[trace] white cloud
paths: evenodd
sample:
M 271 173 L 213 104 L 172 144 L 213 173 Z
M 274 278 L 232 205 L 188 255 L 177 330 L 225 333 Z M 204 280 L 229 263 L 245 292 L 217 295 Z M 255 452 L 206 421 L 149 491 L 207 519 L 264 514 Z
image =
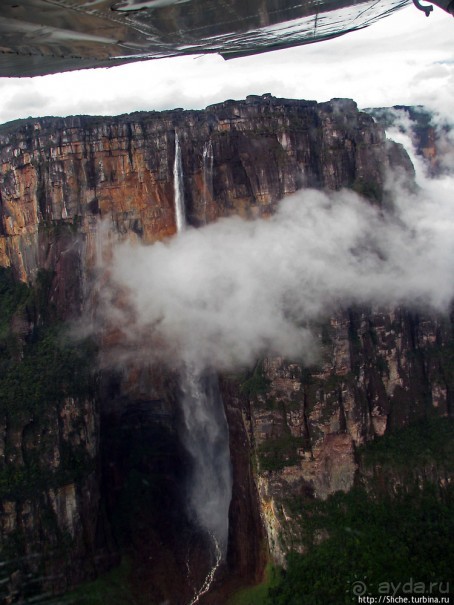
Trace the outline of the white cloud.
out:
M 114 247 L 113 262 L 109 268 L 112 290 L 103 285 L 103 302 L 99 311 L 101 323 L 107 318 L 123 331 L 120 348 L 108 350 L 117 363 L 132 352 L 135 359 L 143 353 L 148 361 L 158 360 L 178 365 L 189 361 L 199 367 L 230 369 L 249 364 L 262 355 L 277 354 L 309 361 L 315 352 L 309 322 L 328 316 L 335 310 L 352 304 L 427 306 L 446 312 L 454 295 L 454 207 L 452 203 L 453 178 L 448 176 L 436 181 L 429 181 L 419 172 L 421 190 L 412 194 L 390 179 L 396 206 L 385 212 L 349 191 L 327 193 L 311 190 L 302 191 L 282 201 L 276 214 L 267 220 L 246 221 L 237 217 L 225 219 L 199 229 L 190 229 L 167 241 L 148 246 L 124 244 Z M 120 305 L 112 305 L 112 300 L 118 300 L 118 292 L 122 292 Z

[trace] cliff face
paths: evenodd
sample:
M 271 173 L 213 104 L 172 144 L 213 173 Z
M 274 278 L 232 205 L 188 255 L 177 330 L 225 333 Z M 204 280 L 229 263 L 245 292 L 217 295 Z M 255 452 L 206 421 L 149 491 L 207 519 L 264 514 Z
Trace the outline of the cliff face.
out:
M 294 502 L 314 498 L 324 499 L 338 491 L 347 491 L 371 475 L 371 470 L 365 471 L 358 454 L 360 447 L 369 441 L 422 419 L 452 415 L 454 378 L 452 363 L 452 343 L 453 319 L 425 316 L 404 310 L 353 309 L 337 315 L 320 328 L 321 364 L 309 368 L 282 358 L 267 358 L 256 368 L 253 378 L 243 383 L 243 405 L 248 411 L 246 423 L 257 461 L 260 501 L 269 543 L 274 559 L 282 563 L 289 548 L 298 549 L 301 535 L 301 519 L 295 513 Z M 452 480 L 452 470 L 419 468 L 415 461 L 414 474 L 408 485 L 421 484 L 429 480 L 444 485 Z M 390 493 L 405 486 L 405 481 L 390 464 L 385 474 Z
M 2 166 L 0 262 L 4 266 L 14 265 L 23 280 L 33 277 L 38 267 L 58 268 L 62 262 L 60 244 L 49 236 L 48 229 L 54 222 L 75 224 L 86 246 L 93 246 L 98 217 L 110 217 L 119 233 L 139 237 L 149 243 L 175 233 L 174 188 L 175 131 L 181 143 L 186 208 L 189 223 L 197 225 L 233 214 L 250 217 L 268 215 L 284 195 L 304 187 L 339 188 L 348 186 L 379 198 L 382 187 L 384 171 L 391 161 L 410 166 L 405 155 L 393 152 L 392 143 L 386 143 L 383 132 L 368 115 L 357 112 L 354 102 L 340 100 L 318 105 L 314 102 L 280 100 L 266 97 L 248 97 L 247 102 L 228 101 L 199 112 L 183 111 L 141 113 L 115 118 L 76 117 L 63 119 L 49 118 L 4 126 L 0 133 L 0 155 Z
M 42 352 L 33 348 L 35 342 L 52 353 L 60 340 L 49 340 L 38 330 L 78 317 L 87 305 L 92 270 L 100 260 L 100 218 L 111 218 L 110 238 L 154 242 L 175 234 L 175 133 L 181 147 L 185 205 L 188 222 L 195 227 L 234 214 L 250 218 L 271 215 L 282 197 L 301 188 L 354 189 L 375 204 L 382 204 L 386 168 L 391 165 L 412 174 L 412 167 L 401 147 L 385 139 L 383 129 L 347 99 L 321 103 L 276 99 L 267 95 L 240 102 L 229 101 L 200 111 L 141 113 L 113 118 L 45 118 L 6 125 L 0 129 L 1 182 L 0 187 L 0 264 L 33 286 L 34 295 L 24 303 L 20 298 L 8 318 L 5 335 L 14 335 L 14 348 L 2 344 L 6 362 L 17 373 Z M 41 476 L 33 492 L 24 494 L 20 480 L 2 496 L 2 539 L 11 554 L 8 595 L 25 590 L 19 574 L 52 576 L 58 567 L 62 580 L 44 579 L 39 589 L 62 590 L 94 575 L 126 551 L 134 558 L 136 581 L 147 587 L 150 602 L 175 601 L 185 595 L 184 578 L 175 581 L 186 562 L 178 540 L 192 529 L 181 513 L 186 457 L 178 441 L 177 384 L 172 371 L 138 365 L 122 372 L 104 370 L 81 394 L 64 374 L 53 374 L 50 381 L 64 386 L 56 393 L 44 392 L 34 408 L 13 418 L 11 407 L 37 395 L 20 394 L 4 411 L 2 472 L 28 475 L 37 464 Z M 282 562 L 288 548 L 298 546 L 296 518 L 287 502 L 299 496 L 323 498 L 338 490 L 349 490 L 360 473 L 357 448 L 368 440 L 430 414 L 448 416 L 452 410 L 452 320 L 413 313 L 404 309 L 358 309 L 342 310 L 317 328 L 322 354 L 318 365 L 306 369 L 300 362 L 278 358 L 259 360 L 254 370 L 241 376 L 222 375 L 221 385 L 230 431 L 233 479 L 228 558 L 223 574 L 225 583 L 258 580 L 265 564 L 267 547 L 275 560 Z M 45 571 L 29 563 L 26 556 L 43 552 Z M 203 547 L 195 545 L 194 551 L 203 580 Z M 67 536 L 64 550 L 53 558 L 52 545 Z M 83 556 L 85 563 L 76 574 L 74 564 Z M 108 337 L 99 345 L 104 352 L 110 347 Z M 56 364 L 51 354 L 46 363 Z
M 93 348 L 87 342 L 75 343 L 69 341 L 59 322 L 52 318 L 54 312 L 49 302 L 51 281 L 48 273 L 41 271 L 33 288 L 17 282 L 9 270 L 0 269 L 0 304 L 2 311 L 0 334 L 0 409 L 1 427 L 0 450 L 0 546 L 2 561 L 2 599 L 5 603 L 30 598 L 38 593 L 50 591 L 61 592 L 111 566 L 114 560 L 107 546 L 109 542 L 98 513 L 100 497 L 99 436 L 99 408 L 96 402 L 96 386 L 89 366 L 95 360 Z

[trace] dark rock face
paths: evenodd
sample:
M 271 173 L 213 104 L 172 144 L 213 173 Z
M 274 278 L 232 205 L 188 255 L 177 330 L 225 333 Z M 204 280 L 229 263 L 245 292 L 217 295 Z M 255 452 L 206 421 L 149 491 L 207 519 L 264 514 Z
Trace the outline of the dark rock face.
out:
M 308 497 L 325 498 L 337 491 L 348 491 L 360 478 L 363 470 L 358 461 L 358 448 L 369 441 L 418 421 L 437 416 L 452 417 L 454 378 L 452 367 L 453 318 L 425 316 L 402 309 L 388 310 L 356 309 L 333 316 L 326 325 L 320 326 L 320 346 L 323 351 L 320 364 L 307 369 L 299 363 L 279 358 L 265 359 L 260 370 L 266 388 L 248 393 L 248 425 L 257 458 L 259 491 L 269 541 L 274 557 L 282 563 L 289 548 L 297 548 L 301 528 L 291 506 L 293 499 Z M 431 480 L 442 485 L 452 481 L 452 474 L 443 468 L 429 473 Z M 387 482 L 393 483 L 393 469 L 387 467 Z M 395 484 L 402 484 L 397 474 Z
M 55 318 L 49 290 L 50 274 L 41 271 L 33 288 L 17 282 L 10 270 L 0 269 L 0 298 L 2 310 L 2 328 L 0 338 L 0 399 L 1 403 L 0 498 L 2 577 L 1 596 L 5 603 L 30 599 L 43 592 L 61 592 L 111 567 L 115 560 L 108 528 L 99 514 L 101 470 L 99 464 L 100 441 L 99 436 L 100 420 L 95 383 L 88 365 L 96 359 L 87 343 L 73 344 Z
M 25 361 L 38 327 L 76 318 L 95 302 L 88 286 L 94 267 L 99 261 L 99 218 L 111 218 L 110 238 L 153 242 L 175 234 L 174 189 L 175 132 L 181 144 L 187 222 L 196 227 L 225 216 L 259 217 L 271 215 L 282 197 L 301 188 L 354 189 L 375 204 L 382 204 L 385 169 L 391 164 L 412 175 L 412 165 L 401 147 L 385 139 L 383 129 L 347 99 L 325 103 L 285 100 L 267 96 L 230 101 L 199 111 L 132 114 L 115 118 L 42 118 L 0 128 L 1 181 L 0 186 L 0 264 L 39 289 L 43 268 L 48 276 L 41 302 L 18 308 L 8 318 L 8 330 L 19 338 Z M 305 368 L 297 361 L 269 357 L 259 362 L 253 376 L 221 376 L 221 386 L 230 430 L 233 482 L 228 555 L 218 592 L 259 579 L 268 556 L 281 563 L 288 548 L 297 545 L 296 525 L 286 502 L 292 496 L 324 497 L 337 490 L 349 490 L 358 473 L 357 447 L 374 437 L 428 415 L 450 415 L 453 407 L 452 319 L 418 315 L 404 309 L 352 309 L 340 311 L 319 328 L 322 356 L 318 367 Z M 10 568 L 10 595 L 14 592 L 13 574 L 39 573 L 25 557 L 40 549 L 49 578 L 58 570 L 64 578 L 46 581 L 39 589 L 59 592 L 97 574 L 127 552 L 134 560 L 134 582 L 150 601 L 176 603 L 186 595 L 180 570 L 186 565 L 184 549 L 193 528 L 182 512 L 182 488 L 187 460 L 176 435 L 178 386 L 171 370 L 136 365 L 119 372 L 102 370 L 88 397 L 80 397 L 67 390 L 47 399 L 48 425 L 37 429 L 38 411 L 30 418 L 25 412 L 13 424 L 8 409 L 0 410 L 4 422 L 2 470 L 28 472 L 32 466 L 26 454 L 45 439 L 48 446 L 37 453 L 40 468 L 58 468 L 63 453 L 75 463 L 81 449 L 84 459 L 79 476 L 53 475 L 54 483 L 25 496 L 18 490 L 2 497 L 1 544 L 13 549 L 10 558 L 26 561 Z M 203 546 L 195 540 L 193 555 L 198 583 L 204 578 Z M 45 554 L 64 532 L 70 534 L 64 551 L 56 561 Z M 114 329 L 98 346 L 107 354 L 116 337 Z M 6 542 L 17 530 L 26 543 Z M 2 349 L 22 367 L 21 355 L 9 353 L 5 343 Z M 57 530 L 43 526 L 49 514 Z M 85 557 L 83 567 L 75 563 Z

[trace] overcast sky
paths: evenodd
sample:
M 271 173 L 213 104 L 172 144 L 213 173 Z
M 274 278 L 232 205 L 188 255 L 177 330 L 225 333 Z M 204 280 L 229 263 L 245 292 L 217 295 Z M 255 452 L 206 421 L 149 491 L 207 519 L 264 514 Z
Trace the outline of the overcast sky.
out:
M 230 98 L 240 99 L 249 94 L 271 93 L 276 96 L 324 101 L 334 97 L 354 98 L 360 107 L 385 106 L 396 104 L 425 104 L 447 116 L 451 116 L 454 99 L 454 19 L 436 6 L 428 19 L 412 5 L 368 28 L 330 41 L 228 61 L 216 55 L 156 60 L 107 69 L 86 70 L 43 77 L 15 79 L 0 78 L 0 122 L 32 116 L 84 114 L 112 115 L 139 110 L 158 110 L 178 107 L 199 108 Z

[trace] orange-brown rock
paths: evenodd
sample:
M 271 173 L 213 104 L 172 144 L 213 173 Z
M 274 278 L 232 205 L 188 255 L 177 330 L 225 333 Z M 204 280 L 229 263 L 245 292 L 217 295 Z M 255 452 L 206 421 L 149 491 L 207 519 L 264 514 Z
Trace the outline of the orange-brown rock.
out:
M 119 237 L 138 237 L 149 243 L 175 234 L 174 186 L 175 132 L 179 135 L 182 157 L 186 212 L 189 223 L 199 225 L 223 216 L 238 214 L 247 217 L 268 216 L 283 196 L 303 187 L 341 188 L 346 187 L 375 191 L 378 203 L 390 151 L 385 144 L 384 133 L 367 114 L 359 113 L 351 100 L 336 100 L 326 103 L 286 100 L 264 95 L 237 102 L 230 101 L 199 111 L 182 111 L 139 113 L 112 118 L 92 117 L 42 118 L 0 127 L 1 200 L 0 213 L 0 265 L 14 266 L 23 280 L 33 278 L 38 268 L 50 263 L 44 243 L 50 226 L 65 223 L 73 224 L 86 243 L 84 265 L 90 265 L 99 219 L 108 218 Z M 409 164 L 404 154 L 394 156 L 408 168 Z M 208 144 L 212 166 L 206 163 Z

